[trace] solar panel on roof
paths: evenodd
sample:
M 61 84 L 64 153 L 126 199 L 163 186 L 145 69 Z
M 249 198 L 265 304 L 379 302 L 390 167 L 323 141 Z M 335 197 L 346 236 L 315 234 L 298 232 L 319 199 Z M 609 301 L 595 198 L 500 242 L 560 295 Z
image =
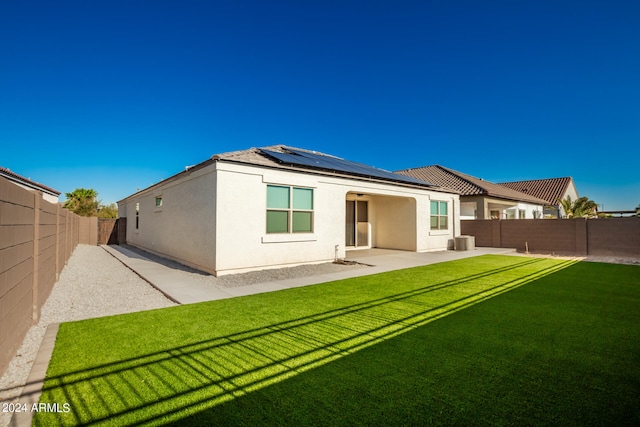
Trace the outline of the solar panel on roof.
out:
M 407 183 L 431 186 L 435 185 L 412 177 L 396 174 L 364 164 L 350 161 L 335 157 L 317 154 L 304 151 L 286 148 L 286 152 L 278 152 L 261 149 L 262 152 L 270 156 L 283 163 L 302 166 L 306 166 L 362 176 Z

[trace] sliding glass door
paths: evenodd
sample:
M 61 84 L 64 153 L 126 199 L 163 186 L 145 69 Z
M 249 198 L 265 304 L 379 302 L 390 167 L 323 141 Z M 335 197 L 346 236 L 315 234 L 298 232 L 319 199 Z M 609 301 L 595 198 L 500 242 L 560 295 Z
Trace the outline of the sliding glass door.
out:
M 345 247 L 365 247 L 369 245 L 368 206 L 368 202 L 364 201 L 346 200 Z

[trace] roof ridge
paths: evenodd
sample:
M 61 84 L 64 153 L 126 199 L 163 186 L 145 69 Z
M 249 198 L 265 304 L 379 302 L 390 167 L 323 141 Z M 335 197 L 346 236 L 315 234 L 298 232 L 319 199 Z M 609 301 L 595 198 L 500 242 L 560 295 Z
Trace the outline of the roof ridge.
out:
M 0 173 L 7 175 L 13 179 L 22 181 L 26 184 L 30 184 L 34 186 L 40 187 L 41 189 L 59 196 L 61 192 L 50 187 L 46 185 L 30 179 L 14 172 L 7 168 L 0 166 Z
M 440 165 L 436 164 L 432 165 L 418 167 L 408 168 L 395 171 L 393 172 L 396 173 L 406 171 L 418 170 L 419 169 L 424 169 L 432 167 L 440 167 Z
M 570 179 L 574 179 L 570 176 L 566 176 L 562 177 L 546 178 L 528 179 L 515 181 L 506 181 L 498 183 L 496 183 L 500 185 L 507 184 L 511 184 L 527 182 L 546 181 L 551 180 Z
M 441 169 L 456 176 L 461 179 L 465 181 L 469 184 L 477 188 L 487 195 L 489 194 L 488 190 L 473 182 L 467 178 L 467 177 L 486 182 L 490 182 L 478 177 L 476 177 L 450 168 L 444 167 L 446 166 L 436 165 Z

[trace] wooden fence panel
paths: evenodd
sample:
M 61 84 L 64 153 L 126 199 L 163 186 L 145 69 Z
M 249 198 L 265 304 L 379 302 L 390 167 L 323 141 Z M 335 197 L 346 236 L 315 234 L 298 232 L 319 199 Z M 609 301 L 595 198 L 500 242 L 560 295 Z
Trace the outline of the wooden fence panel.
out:
M 110 218 L 98 218 L 98 245 L 104 245 L 106 244 L 111 245 L 118 244 L 118 220 Z

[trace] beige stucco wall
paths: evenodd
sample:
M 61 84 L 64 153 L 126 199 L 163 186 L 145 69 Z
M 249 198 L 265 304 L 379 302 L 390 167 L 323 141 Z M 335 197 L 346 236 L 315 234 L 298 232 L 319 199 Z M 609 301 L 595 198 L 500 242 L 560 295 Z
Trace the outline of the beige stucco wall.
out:
M 337 242 L 333 216 L 336 208 L 330 194 L 318 180 L 317 176 L 278 171 L 221 162 L 217 164 L 219 180 L 217 228 L 218 232 L 217 273 L 222 274 L 240 272 L 254 269 L 298 264 L 313 261 L 319 262 L 333 260 L 335 255 L 334 246 Z M 267 205 L 266 188 L 267 184 L 314 188 L 314 232 L 301 234 L 266 234 L 266 213 Z
M 463 220 L 482 219 L 491 219 L 491 211 L 496 210 L 500 211 L 501 219 L 506 219 L 507 215 L 507 211 L 513 211 L 515 214 L 515 219 L 519 219 L 519 210 L 525 210 L 525 219 L 535 219 L 534 212 L 539 212 L 541 219 L 543 210 L 543 205 L 539 205 L 530 203 L 514 201 L 510 201 L 483 196 L 465 196 L 461 207 L 462 211 L 461 214 Z
M 128 198 L 125 203 L 119 203 L 119 217 L 127 217 L 127 243 L 155 253 L 161 254 L 204 271 L 215 272 L 216 173 L 214 168 L 207 167 L 182 176 L 176 180 L 141 192 Z M 136 229 L 136 203 L 139 203 L 140 212 L 138 229 Z M 155 198 L 162 196 L 162 207 L 155 207 Z
M 266 170 L 262 168 L 221 162 L 217 164 L 219 182 L 218 195 L 218 237 L 217 266 L 218 274 L 233 273 L 250 269 L 291 265 L 309 262 L 321 262 L 332 261 L 336 256 L 345 257 L 345 201 L 361 193 L 360 199 L 369 201 L 369 222 L 371 226 L 371 245 L 377 247 L 421 251 L 449 248 L 455 233 L 459 234 L 459 197 L 454 195 L 392 185 L 279 170 Z M 266 184 L 278 184 L 314 188 L 314 232 L 309 234 L 266 234 L 266 188 Z M 451 201 L 450 229 L 446 231 L 429 231 L 429 203 L 431 199 Z M 242 198 L 242 203 L 238 204 L 238 198 Z
M 370 208 L 371 214 L 369 219 L 372 225 L 372 246 L 376 247 L 400 249 L 404 250 L 413 251 L 417 251 L 416 217 L 417 213 L 416 208 L 416 197 L 380 196 L 371 196 Z
M 562 197 L 563 201 L 565 198 L 570 197 L 572 201 L 578 200 L 579 196 L 577 190 L 573 181 L 572 179 L 570 183 L 567 187 L 567 188 Z M 563 209 L 562 205 L 559 201 L 558 203 L 560 211 L 560 217 L 562 218 L 567 215 L 566 214 L 565 210 Z
M 455 195 L 385 184 L 224 162 L 216 162 L 188 175 L 130 197 L 121 206 L 120 215 L 128 217 L 127 232 L 128 243 L 165 255 L 189 265 L 220 275 L 313 262 L 326 262 L 345 256 L 345 200 L 360 194 L 369 201 L 369 216 L 372 246 L 417 251 L 444 249 L 450 246 L 454 236 L 459 234 L 459 197 Z M 270 184 L 314 188 L 314 233 L 288 234 L 266 234 L 266 188 Z M 451 201 L 450 214 L 450 230 L 430 232 L 429 227 L 429 202 L 431 198 Z M 135 229 L 135 203 L 140 202 L 140 229 Z M 159 210 L 155 208 L 155 198 L 162 194 L 163 206 Z
M 435 193 L 430 193 L 428 200 L 419 200 L 418 211 L 419 211 L 418 218 L 425 218 L 425 221 L 418 221 L 418 228 L 419 244 L 418 251 L 431 251 L 445 249 L 454 249 L 454 243 L 453 238 L 460 235 L 460 203 L 458 195 Z M 449 201 L 449 221 L 450 225 L 449 230 L 444 231 L 440 230 L 430 230 L 429 216 L 430 214 L 430 200 Z

